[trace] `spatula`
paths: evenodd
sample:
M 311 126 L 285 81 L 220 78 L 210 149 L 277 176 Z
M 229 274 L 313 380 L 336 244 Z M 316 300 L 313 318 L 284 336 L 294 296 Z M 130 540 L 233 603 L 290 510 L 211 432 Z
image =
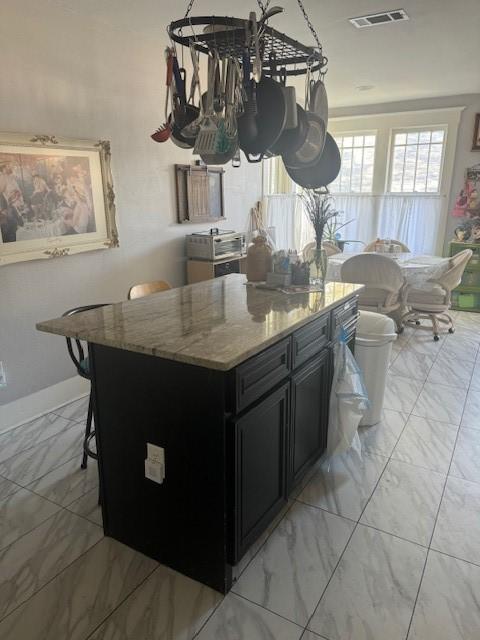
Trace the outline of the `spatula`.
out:
M 214 109 L 214 92 L 216 71 L 218 62 L 218 54 L 214 54 L 209 60 L 208 88 L 207 93 L 207 103 L 203 119 L 200 125 L 200 129 L 195 141 L 194 154 L 205 155 L 214 154 L 216 151 L 220 134 L 218 118 Z

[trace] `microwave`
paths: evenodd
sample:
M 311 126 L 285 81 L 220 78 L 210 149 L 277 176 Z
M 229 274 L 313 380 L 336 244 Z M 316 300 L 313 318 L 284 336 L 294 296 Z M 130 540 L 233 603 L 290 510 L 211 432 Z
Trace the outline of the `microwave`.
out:
M 208 231 L 195 233 L 186 236 L 186 252 L 188 258 L 200 259 L 212 261 L 227 258 L 242 257 L 246 252 L 246 237 L 244 233 L 237 233 L 233 231 L 221 230 L 215 228 Z

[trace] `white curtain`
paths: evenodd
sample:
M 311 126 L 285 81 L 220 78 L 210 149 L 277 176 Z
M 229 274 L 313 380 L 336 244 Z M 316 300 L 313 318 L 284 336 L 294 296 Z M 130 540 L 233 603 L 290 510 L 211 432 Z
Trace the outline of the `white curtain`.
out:
M 271 236 L 276 250 L 285 249 L 295 249 L 300 253 L 306 244 L 314 240 L 314 233 L 312 225 L 303 211 L 300 199 L 294 194 L 274 194 L 264 197 L 263 207 L 266 225 L 269 230 Z
M 414 253 L 427 254 L 435 254 L 441 230 L 440 226 L 442 206 L 442 197 L 437 195 L 381 195 L 360 194 L 356 195 L 334 195 L 336 208 L 341 212 L 338 218 L 339 224 L 349 222 L 346 226 L 339 230 L 342 240 L 358 241 L 346 243 L 344 251 L 349 252 L 362 250 L 363 244 L 367 244 L 378 237 L 400 240 Z M 264 217 L 267 227 L 272 227 L 276 249 L 296 249 L 300 252 L 305 245 L 314 240 L 313 228 L 303 210 L 300 199 L 293 193 L 295 186 L 288 177 L 278 157 L 264 162 L 267 195 L 264 199 Z
M 342 240 L 348 240 L 353 241 L 346 244 L 344 250 L 346 252 L 361 251 L 364 246 L 358 242 L 366 244 L 377 237 L 378 219 L 377 203 L 375 197 L 368 195 L 362 195 L 358 196 L 350 195 L 335 195 L 335 206 L 341 213 L 339 217 L 339 222 L 347 224 L 339 231 Z
M 378 237 L 400 240 L 407 245 L 412 252 L 426 254 L 435 254 L 440 231 L 440 225 L 442 201 L 441 196 L 416 195 L 407 195 L 357 196 L 351 195 L 343 196 L 339 195 L 335 197 L 336 207 L 343 212 L 342 217 L 344 222 L 351 220 L 340 232 L 343 240 L 359 240 L 366 244 Z M 355 243 L 347 243 L 344 251 L 359 251 L 359 245 Z
M 442 200 L 441 196 L 424 196 L 385 196 L 380 199 L 380 207 L 378 233 L 378 237 L 402 240 L 414 253 L 435 254 L 439 235 L 441 231 L 440 224 Z

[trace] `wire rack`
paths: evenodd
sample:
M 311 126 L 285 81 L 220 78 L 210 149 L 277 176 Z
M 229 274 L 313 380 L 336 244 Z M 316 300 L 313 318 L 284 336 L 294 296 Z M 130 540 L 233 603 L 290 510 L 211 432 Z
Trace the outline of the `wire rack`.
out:
M 247 47 L 246 40 L 246 36 L 249 20 L 228 17 L 206 16 L 199 17 L 189 17 L 172 22 L 169 26 L 168 33 L 172 40 L 184 46 L 189 46 L 193 43 L 198 51 L 208 54 L 212 50 L 217 50 L 221 58 L 228 55 L 236 57 L 241 61 Z M 260 41 L 263 64 L 263 68 L 267 73 L 271 71 L 269 63 L 270 56 L 273 52 L 277 68 L 285 68 L 285 76 L 295 76 L 305 74 L 310 66 L 311 71 L 321 71 L 327 65 L 327 60 L 319 50 L 313 47 L 309 47 L 268 26 L 264 26 L 261 31 Z M 247 48 L 252 59 L 256 55 L 250 39 Z

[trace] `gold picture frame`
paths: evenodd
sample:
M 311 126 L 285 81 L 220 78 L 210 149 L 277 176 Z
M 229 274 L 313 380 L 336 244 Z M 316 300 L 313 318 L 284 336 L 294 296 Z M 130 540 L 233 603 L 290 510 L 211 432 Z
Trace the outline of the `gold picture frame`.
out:
M 51 135 L 38 135 L 15 133 L 0 133 L 0 266 L 23 261 L 61 257 L 87 251 L 118 247 L 119 243 L 115 218 L 116 212 L 111 163 L 110 143 L 105 140 L 96 141 L 64 138 Z
M 472 151 L 480 151 L 480 113 L 477 113 L 475 117 L 474 132 L 472 146 Z

